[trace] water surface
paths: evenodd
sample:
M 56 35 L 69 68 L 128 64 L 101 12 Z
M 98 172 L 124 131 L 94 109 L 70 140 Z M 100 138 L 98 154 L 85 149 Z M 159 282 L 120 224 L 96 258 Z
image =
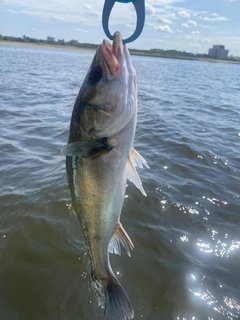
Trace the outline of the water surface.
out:
M 112 267 L 129 295 L 135 310 L 135 319 L 158 320 L 216 320 L 240 318 L 240 194 L 239 190 L 240 94 L 239 65 L 133 56 L 133 63 L 137 72 L 139 93 L 139 114 L 134 148 L 147 159 L 150 169 L 138 169 L 148 197 L 144 197 L 133 185 L 129 185 L 121 217 L 122 223 L 136 246 L 130 259 L 123 251 L 122 257 L 111 255 Z M 95 52 L 35 48 L 0 45 L 0 274 L 0 320 L 109 320 L 96 305 L 90 285 L 90 266 L 81 229 L 77 219 L 69 208 L 70 196 L 66 181 L 65 160 L 60 151 L 67 141 L 69 124 L 74 101 Z

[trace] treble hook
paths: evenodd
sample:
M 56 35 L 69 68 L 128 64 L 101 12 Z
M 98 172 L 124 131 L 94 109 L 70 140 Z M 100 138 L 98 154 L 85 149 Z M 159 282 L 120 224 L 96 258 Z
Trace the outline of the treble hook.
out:
M 137 16 L 137 19 L 136 28 L 133 34 L 128 38 L 127 39 L 123 39 L 123 43 L 129 43 L 137 39 L 141 33 L 143 29 L 145 20 L 145 7 L 144 0 L 105 0 L 102 16 L 102 25 L 105 33 L 108 38 L 112 40 L 114 36 L 110 33 L 108 25 L 109 21 L 110 14 L 115 2 L 121 2 L 125 3 L 132 2 L 135 8 Z

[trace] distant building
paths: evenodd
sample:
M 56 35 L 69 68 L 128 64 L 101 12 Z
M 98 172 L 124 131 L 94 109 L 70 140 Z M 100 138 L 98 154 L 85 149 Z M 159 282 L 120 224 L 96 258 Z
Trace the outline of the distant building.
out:
M 53 41 L 54 42 L 55 41 L 55 37 L 52 37 L 48 36 L 47 39 L 47 41 Z
M 78 40 L 71 39 L 73 40 L 69 41 L 69 42 L 74 44 L 78 43 Z
M 213 45 L 213 48 L 209 49 L 208 55 L 211 57 L 216 58 L 226 59 L 228 56 L 229 50 L 226 50 L 224 45 Z
M 63 39 L 58 39 L 58 43 L 64 43 L 66 41 Z

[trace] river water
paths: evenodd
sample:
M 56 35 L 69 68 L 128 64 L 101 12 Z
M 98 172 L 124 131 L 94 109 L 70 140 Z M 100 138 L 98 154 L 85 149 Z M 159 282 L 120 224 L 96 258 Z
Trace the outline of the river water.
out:
M 240 136 L 240 65 L 133 56 L 132 60 L 138 76 L 139 110 L 135 147 L 146 159 L 151 169 L 138 169 L 148 197 L 144 196 L 130 183 L 120 219 L 135 245 L 131 259 L 123 252 L 122 256 L 111 255 L 111 265 L 132 301 L 136 320 L 215 320 L 240 318 L 240 156 L 239 152 Z M 0 45 L 0 54 L 0 320 L 112 320 L 109 316 L 103 316 L 94 299 L 90 282 L 90 266 L 80 224 L 69 207 L 70 195 L 66 180 L 65 159 L 60 151 L 67 141 L 71 113 L 76 96 L 95 52 Z

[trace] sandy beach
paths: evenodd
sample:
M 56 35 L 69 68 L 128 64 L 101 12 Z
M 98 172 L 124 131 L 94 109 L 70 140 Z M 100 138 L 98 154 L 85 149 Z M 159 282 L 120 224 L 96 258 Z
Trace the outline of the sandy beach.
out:
M 73 50 L 90 51 L 94 51 L 97 49 L 86 48 L 84 48 L 73 46 L 66 45 L 68 46 L 60 45 L 55 45 L 40 43 L 41 44 L 35 43 L 30 43 L 14 41 L 10 41 L 0 40 L 0 45 L 20 46 L 32 47 L 41 48 L 58 49 L 69 50 Z

